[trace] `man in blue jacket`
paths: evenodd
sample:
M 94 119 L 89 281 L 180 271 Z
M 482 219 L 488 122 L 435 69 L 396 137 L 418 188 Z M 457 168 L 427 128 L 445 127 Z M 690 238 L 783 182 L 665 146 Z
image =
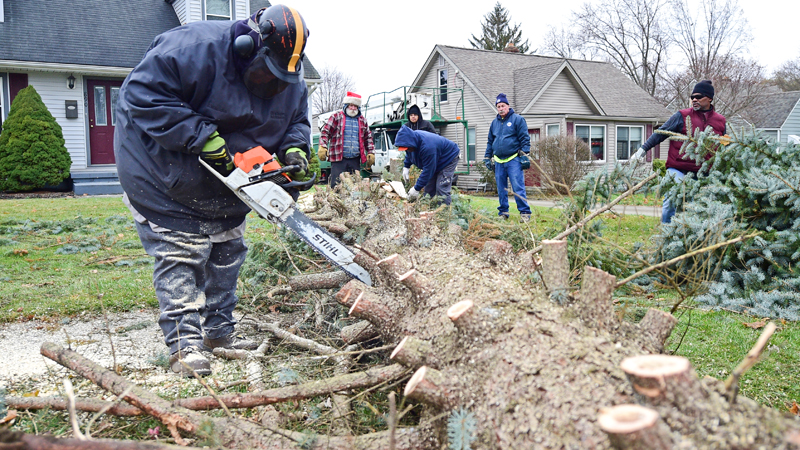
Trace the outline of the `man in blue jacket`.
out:
M 451 205 L 451 190 L 453 177 L 459 160 L 460 150 L 457 144 L 437 134 L 419 130 L 413 130 L 407 126 L 402 126 L 398 132 L 394 144 L 402 151 L 406 151 L 403 173 L 403 178 L 407 180 L 410 167 L 414 165 L 422 170 L 415 184 L 409 192 L 409 201 L 415 201 L 421 193 L 427 193 L 430 197 L 441 196 L 445 205 Z
M 125 201 L 134 217 L 140 238 L 146 252 L 155 258 L 154 285 L 161 313 L 159 323 L 171 353 L 170 369 L 184 376 L 211 374 L 210 364 L 203 352 L 218 348 L 254 349 L 258 344 L 235 334 L 233 311 L 239 299 L 235 296 L 238 274 L 247 252 L 243 238 L 245 219 L 250 209 L 198 161 L 198 156 L 225 176 L 233 170 L 232 155 L 261 145 L 286 165 L 298 165 L 291 177 L 304 178 L 310 146 L 310 128 L 307 103 L 308 91 L 303 78 L 302 57 L 309 33 L 301 16 L 293 8 L 277 5 L 257 11 L 249 19 L 237 21 L 204 21 L 181 26 L 157 36 L 139 64 L 132 71 L 121 86 L 116 109 L 115 156 Z
M 510 179 L 521 221 L 527 223 L 530 219 L 531 210 L 528 204 L 524 181 L 524 164 L 529 164 L 528 156 L 530 151 L 530 137 L 528 133 L 527 124 L 523 117 L 515 114 L 509 106 L 508 100 L 505 94 L 501 93 L 496 97 L 496 106 L 498 114 L 491 124 L 488 136 L 484 162 L 488 170 L 494 170 L 497 184 L 499 199 L 498 215 L 504 219 L 509 219 L 509 206 L 507 188 L 507 179 Z

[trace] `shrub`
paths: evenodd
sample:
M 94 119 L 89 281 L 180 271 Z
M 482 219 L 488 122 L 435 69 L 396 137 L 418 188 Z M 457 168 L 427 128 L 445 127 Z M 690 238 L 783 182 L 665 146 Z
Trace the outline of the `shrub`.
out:
M 8 118 L 4 123 L 4 128 L 0 136 L 0 190 L 14 192 L 31 190 L 50 185 L 57 185 L 70 176 L 71 158 L 66 148 L 61 128 L 47 108 L 39 95 L 31 85 L 20 91 L 12 103 Z
M 659 173 L 662 177 L 666 175 L 666 161 L 659 159 L 654 159 L 652 162 L 652 167 L 653 171 Z
M 537 142 L 532 147 L 533 162 L 540 174 L 539 178 L 543 188 L 554 190 L 561 194 L 569 194 L 575 183 L 582 179 L 593 167 L 585 161 L 591 161 L 590 147 L 584 141 L 572 135 L 548 137 Z

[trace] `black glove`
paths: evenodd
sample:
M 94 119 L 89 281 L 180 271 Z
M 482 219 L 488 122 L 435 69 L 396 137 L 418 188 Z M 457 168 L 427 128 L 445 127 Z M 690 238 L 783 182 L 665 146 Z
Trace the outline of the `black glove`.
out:
M 486 166 L 487 170 L 492 171 L 494 170 L 494 160 L 492 159 L 484 159 L 484 165 Z
M 228 150 L 227 145 L 223 138 L 215 131 L 210 135 L 208 140 L 202 149 L 200 157 L 210 166 L 223 176 L 227 176 L 233 171 L 234 167 L 233 160 Z
M 297 180 L 301 180 L 305 178 L 308 168 L 308 162 L 305 153 L 301 148 L 287 148 L 284 159 L 285 166 L 292 165 L 297 165 L 299 169 L 295 169 L 289 172 L 292 179 Z
M 518 153 L 518 157 L 520 158 L 521 168 L 522 170 L 526 170 L 530 168 L 531 165 L 529 157 L 527 153 L 525 153 L 521 150 L 519 150 Z

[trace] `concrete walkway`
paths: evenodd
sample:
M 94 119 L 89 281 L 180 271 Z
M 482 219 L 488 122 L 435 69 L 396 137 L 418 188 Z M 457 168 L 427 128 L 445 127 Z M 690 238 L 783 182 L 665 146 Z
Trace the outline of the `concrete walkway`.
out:
M 611 212 L 622 215 L 638 215 L 652 217 L 661 217 L 661 205 L 644 206 L 622 205 L 617 205 L 611 209 Z M 555 201 L 547 200 L 535 200 L 529 200 L 530 206 L 552 208 L 557 206 Z M 509 198 L 511 210 L 517 210 L 513 200 Z M 495 201 L 499 202 L 498 197 L 493 197 Z

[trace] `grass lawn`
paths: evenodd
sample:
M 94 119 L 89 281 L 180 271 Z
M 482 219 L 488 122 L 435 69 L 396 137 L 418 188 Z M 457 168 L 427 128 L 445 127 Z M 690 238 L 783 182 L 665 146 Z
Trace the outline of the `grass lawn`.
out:
M 118 196 L 106 197 L 0 200 L 0 322 L 34 319 L 56 320 L 85 311 L 122 311 L 157 306 L 152 286 L 152 260 L 141 247 L 130 214 Z M 689 302 L 678 313 L 679 323 L 668 343 L 667 351 L 689 358 L 700 376 L 708 375 L 724 380 L 756 341 L 762 330 L 743 325 L 760 319 L 727 312 L 712 312 L 696 309 Z M 800 324 L 781 322 L 770 342 L 766 357 L 742 377 L 741 394 L 783 411 L 800 398 L 800 385 L 794 372 L 800 364 Z M 646 242 L 658 228 L 658 217 L 604 214 L 604 239 L 624 248 L 629 248 L 635 242 Z M 617 293 L 619 311 L 630 320 L 637 321 L 650 306 L 668 310 L 674 300 L 668 290 L 649 294 L 629 294 L 633 290 L 620 289 Z M 558 209 L 534 207 L 530 227 L 536 232 L 563 227 Z M 265 241 L 275 238 L 275 226 L 254 217 L 248 223 L 247 242 Z M 470 206 L 488 217 L 496 216 L 497 201 L 495 197 L 465 196 L 470 202 Z M 512 217 L 507 226 L 518 226 L 518 213 L 512 204 Z

